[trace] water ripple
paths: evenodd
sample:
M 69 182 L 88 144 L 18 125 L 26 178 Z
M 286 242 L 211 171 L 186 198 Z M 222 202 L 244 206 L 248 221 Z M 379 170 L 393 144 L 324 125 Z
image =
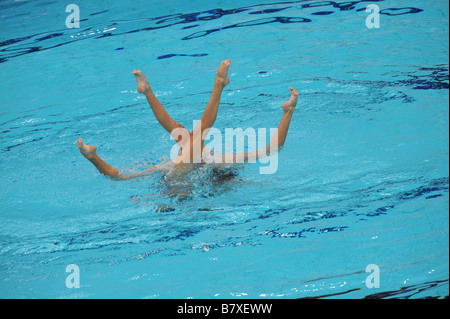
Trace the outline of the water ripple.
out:
M 72 43 L 89 39 L 100 39 L 146 31 L 172 27 L 178 25 L 191 24 L 182 28 L 189 29 L 199 26 L 196 22 L 201 22 L 206 25 L 210 22 L 229 15 L 236 15 L 244 12 L 251 16 L 269 15 L 290 9 L 301 15 L 309 15 L 320 18 L 324 18 L 335 11 L 327 11 L 309 12 L 308 9 L 327 6 L 343 11 L 355 10 L 360 11 L 365 10 L 366 0 L 348 2 L 316 1 L 309 3 L 305 0 L 285 2 L 261 4 L 224 10 L 219 8 L 199 12 L 174 14 L 161 17 L 124 20 L 105 21 L 106 26 L 92 25 L 86 28 L 74 31 L 71 29 L 51 31 L 0 41 L 0 63 L 4 63 L 10 59 L 27 54 L 48 50 Z M 250 27 L 267 24 L 278 23 L 286 24 L 297 23 L 309 23 L 314 21 L 304 16 L 272 16 L 265 18 L 260 18 L 195 32 L 181 38 L 181 40 L 190 40 L 209 35 L 216 32 L 230 29 Z M 391 16 L 420 13 L 422 9 L 410 7 L 404 8 L 385 8 L 379 13 Z M 188 54 L 169 54 L 162 57 L 181 56 L 192 56 Z M 90 15 L 101 15 L 109 10 L 104 10 Z M 196 56 L 205 56 L 205 53 L 193 55 Z M 365 7 L 356 9 L 360 4 Z M 376 0 L 371 2 L 380 2 L 385 0 Z M 143 25 L 138 28 L 134 25 Z

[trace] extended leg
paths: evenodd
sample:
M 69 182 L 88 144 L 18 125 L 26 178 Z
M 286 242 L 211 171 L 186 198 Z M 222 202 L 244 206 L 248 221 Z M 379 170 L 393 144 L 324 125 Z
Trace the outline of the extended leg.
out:
M 219 107 L 221 95 L 225 86 L 229 84 L 228 70 L 231 62 L 230 60 L 223 60 L 219 68 L 215 80 L 212 93 L 201 119 L 197 125 L 190 134 L 188 139 L 189 141 L 184 145 L 187 152 L 182 150 L 179 159 L 180 162 L 187 163 L 189 162 L 194 163 L 199 163 L 202 159 L 202 151 L 204 148 L 204 139 L 208 131 L 214 123 L 217 117 L 218 107 Z
M 183 126 L 174 120 L 173 120 L 154 94 L 145 75 L 139 70 L 136 70 L 132 72 L 135 75 L 138 86 L 138 91 L 146 96 L 147 100 L 150 105 L 153 112 L 159 123 L 171 134 L 175 128 L 183 128 Z M 179 140 L 179 136 L 172 136 L 178 142 Z
M 115 177 L 119 175 L 119 171 L 116 169 L 112 167 L 101 159 L 96 153 L 97 147 L 93 145 L 85 145 L 82 138 L 78 138 L 77 145 L 82 155 L 92 163 L 93 163 L 100 173 L 111 177 Z
M 295 89 L 290 87 L 291 93 L 290 100 L 282 104 L 282 108 L 284 112 L 281 120 L 278 127 L 277 132 L 272 138 L 269 145 L 270 148 L 276 147 L 280 147 L 284 146 L 288 130 L 293 113 L 297 104 L 298 93 Z
M 93 164 L 98 170 L 102 174 L 113 178 L 117 180 L 124 180 L 137 177 L 148 175 L 158 170 L 158 166 L 153 166 L 146 170 L 130 175 L 121 175 L 118 170 L 114 168 L 102 160 L 96 153 L 97 147 L 93 145 L 87 145 L 83 143 L 83 139 L 79 138 L 76 144 L 79 148 L 81 154 Z
M 284 145 L 289 127 L 292 117 L 294 111 L 297 104 L 298 93 L 295 89 L 290 87 L 291 93 L 290 99 L 286 102 L 282 104 L 283 115 L 276 132 L 272 137 L 269 144 L 263 149 L 258 150 L 251 152 L 245 152 L 237 154 L 225 154 L 222 158 L 222 162 L 227 163 L 243 163 L 248 161 L 253 160 L 270 155 L 273 151 L 277 151 L 281 149 Z
M 205 131 L 209 130 L 213 125 L 217 117 L 217 114 L 220 102 L 221 95 L 225 86 L 229 84 L 230 81 L 228 75 L 228 71 L 232 60 L 227 59 L 227 60 L 222 61 L 217 73 L 214 84 L 212 93 L 201 119 L 194 131 L 198 130 L 201 126 L 202 145 L 203 143 L 203 138 Z

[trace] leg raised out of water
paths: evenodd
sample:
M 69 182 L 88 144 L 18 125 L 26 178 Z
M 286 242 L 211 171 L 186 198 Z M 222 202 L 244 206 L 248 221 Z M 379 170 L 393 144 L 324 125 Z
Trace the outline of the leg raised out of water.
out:
M 161 125 L 165 130 L 171 134 L 173 133 L 175 129 L 184 129 L 184 127 L 180 124 L 174 120 L 172 118 L 154 94 L 151 88 L 146 76 L 139 70 L 135 70 L 131 73 L 135 76 L 138 92 L 144 94 L 156 118 Z M 173 138 L 179 143 L 179 135 L 173 135 Z
M 102 174 L 112 177 L 116 177 L 119 175 L 119 171 L 111 166 L 105 162 L 97 155 L 96 150 L 97 152 L 97 147 L 93 145 L 87 145 L 83 143 L 83 139 L 80 137 L 76 143 L 78 147 L 81 154 L 93 164 L 98 170 Z

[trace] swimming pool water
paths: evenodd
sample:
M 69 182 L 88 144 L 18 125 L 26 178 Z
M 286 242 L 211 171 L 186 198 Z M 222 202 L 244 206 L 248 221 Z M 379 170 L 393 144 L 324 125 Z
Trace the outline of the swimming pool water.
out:
M 315 297 L 338 298 L 442 298 L 449 295 L 448 238 L 449 179 L 448 54 L 448 1 L 407 1 L 399 0 L 342 2 L 324 1 L 172 1 L 79 1 L 80 29 L 67 29 L 65 1 L 8 1 L 0 1 L 0 167 L 0 298 L 294 298 Z M 74 142 L 80 137 L 97 146 L 99 155 L 112 165 L 123 170 L 139 170 L 167 159 L 173 142 L 156 121 L 144 97 L 138 94 L 131 70 L 140 69 L 147 75 L 154 91 L 173 118 L 191 130 L 193 121 L 200 118 L 208 101 L 217 67 L 223 59 L 231 58 L 230 83 L 223 93 L 216 128 L 276 128 L 281 117 L 281 103 L 289 98 L 289 85 L 299 90 L 300 98 L 275 175 L 260 175 L 258 163 L 238 168 L 238 176 L 229 183 L 216 183 L 209 167 L 198 168 L 182 181 L 168 182 L 160 175 L 118 182 L 100 175 L 80 154 Z M 381 8 L 380 29 L 367 29 L 365 7 L 374 2 Z M 80 288 L 68 289 L 65 284 L 68 264 L 78 264 L 80 271 Z M 380 288 L 366 288 L 366 265 L 377 264 L 380 270 Z M 180 189 L 191 194 L 186 198 L 176 197 Z

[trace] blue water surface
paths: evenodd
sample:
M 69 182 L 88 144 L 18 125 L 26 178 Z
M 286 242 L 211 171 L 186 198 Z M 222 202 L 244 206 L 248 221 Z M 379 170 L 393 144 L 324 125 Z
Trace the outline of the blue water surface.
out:
M 66 28 L 66 1 L 20 1 L 0 0 L 0 197 L 0 298 L 443 298 L 449 295 L 449 152 L 448 1 L 398 0 L 341 2 L 312 0 L 273 2 L 261 0 L 225 1 L 77 1 L 80 11 L 80 28 Z M 83 158 L 74 144 L 79 137 L 98 147 L 98 153 L 104 160 L 123 171 L 138 171 L 167 160 L 174 142 L 156 120 L 144 96 L 138 93 L 132 71 L 139 68 L 146 74 L 157 97 L 174 119 L 190 129 L 201 116 L 212 91 L 214 77 L 221 60 L 231 58 L 230 82 L 223 94 L 215 128 L 276 128 L 282 116 L 281 104 L 289 98 L 289 85 L 301 93 L 284 148 L 279 154 L 276 174 L 260 174 L 258 163 L 236 168 L 234 179 L 219 183 L 212 167 L 202 166 L 176 182 L 161 174 L 117 182 L 99 174 L 93 165 Z M 380 28 L 369 29 L 366 25 L 368 3 L 380 6 Z M 80 288 L 66 288 L 67 265 L 76 264 L 80 271 Z M 367 265 L 376 264 L 380 272 L 380 288 L 366 287 Z

